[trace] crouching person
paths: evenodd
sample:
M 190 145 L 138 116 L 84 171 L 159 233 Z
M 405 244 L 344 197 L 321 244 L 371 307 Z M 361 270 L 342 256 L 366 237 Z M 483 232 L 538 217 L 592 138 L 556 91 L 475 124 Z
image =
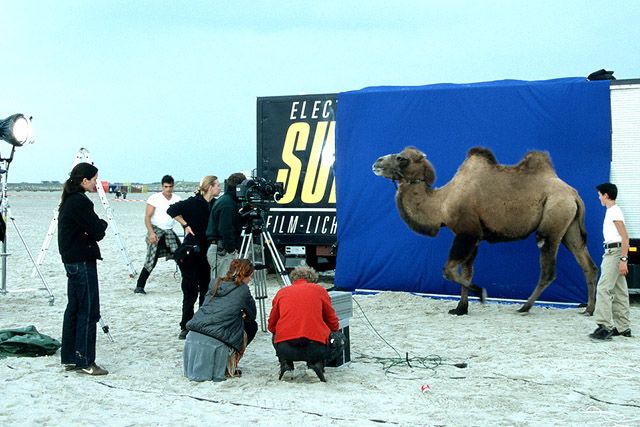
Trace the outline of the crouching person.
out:
M 217 278 L 212 284 L 203 304 L 187 324 L 188 333 L 183 351 L 184 373 L 189 379 L 197 381 L 223 381 L 227 378 L 239 377 L 242 373 L 236 368 L 247 346 L 255 336 L 258 328 L 256 321 L 256 305 L 248 286 L 255 268 L 248 259 L 234 259 L 225 276 Z
M 331 349 L 328 344 L 330 332 L 339 330 L 339 321 L 332 306 L 328 292 L 321 286 L 315 283 L 317 279 L 317 273 L 312 268 L 305 266 L 298 266 L 289 274 L 292 284 L 279 290 L 273 300 L 272 307 L 268 323 L 268 330 L 273 333 L 273 344 L 280 362 L 280 380 L 288 372 L 292 372 L 294 368 L 293 361 L 306 361 L 308 367 L 313 370 L 322 382 L 326 381 L 324 374 L 324 360 L 329 356 Z

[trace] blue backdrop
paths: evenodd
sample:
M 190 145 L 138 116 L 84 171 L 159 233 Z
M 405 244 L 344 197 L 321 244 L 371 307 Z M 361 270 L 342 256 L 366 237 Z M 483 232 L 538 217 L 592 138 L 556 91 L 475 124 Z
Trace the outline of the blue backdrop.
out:
M 335 285 L 350 289 L 396 290 L 455 295 L 460 295 L 460 285 L 443 279 L 442 272 L 453 237 L 452 233 L 444 227 L 435 239 L 418 235 L 409 230 L 400 217 L 395 202 L 395 189 L 391 180 L 373 175 L 371 166 L 379 156 L 402 151 L 405 146 L 412 145 L 425 152 L 437 172 L 435 187 L 442 187 L 451 179 L 473 145 L 491 148 L 501 164 L 515 164 L 531 149 L 548 151 L 559 177 L 577 190 L 585 203 L 589 253 L 599 266 L 602 255 L 602 221 L 605 213 L 599 202 L 594 186 L 609 180 L 611 123 L 608 81 L 587 81 L 583 78 L 564 78 L 544 81 L 518 81 L 510 80 L 468 84 L 442 84 L 414 87 L 374 87 L 339 94 L 336 121 L 336 158 L 335 165 L 339 246 L 335 279 Z M 522 241 L 496 244 L 481 243 L 475 264 L 474 283 L 487 288 L 488 297 L 526 299 L 534 289 L 539 277 L 539 251 L 533 237 Z M 558 253 L 557 278 L 541 296 L 540 301 L 587 302 L 586 282 L 581 270 L 570 252 L 562 245 Z

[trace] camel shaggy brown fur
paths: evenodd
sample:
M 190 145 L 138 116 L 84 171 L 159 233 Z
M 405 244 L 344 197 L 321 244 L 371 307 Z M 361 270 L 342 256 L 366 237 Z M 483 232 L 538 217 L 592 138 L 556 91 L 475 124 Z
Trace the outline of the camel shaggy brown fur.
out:
M 478 294 L 484 303 L 485 289 L 471 283 L 473 268 L 479 245 L 483 240 L 491 243 L 523 240 L 534 231 L 540 252 L 541 273 L 536 288 L 519 312 L 527 312 L 543 291 L 556 277 L 556 255 L 561 242 L 571 252 L 582 269 L 588 286 L 588 303 L 585 314 L 593 314 L 595 303 L 595 291 L 598 269 L 586 249 L 586 231 L 584 225 L 584 204 L 575 190 L 557 177 L 547 152 L 531 151 L 518 164 L 511 166 L 500 165 L 489 149 L 478 147 L 470 149 L 466 158 L 451 181 L 439 189 L 432 188 L 435 178 L 435 170 L 424 154 L 415 148 L 407 147 L 401 153 L 382 156 L 372 165 L 375 174 L 398 182 L 396 200 L 401 217 L 414 232 L 434 238 L 442 227 L 448 227 L 455 235 L 443 272 L 444 278 L 462 285 L 461 298 L 456 308 L 449 310 L 451 314 L 462 315 L 468 313 L 468 291 Z

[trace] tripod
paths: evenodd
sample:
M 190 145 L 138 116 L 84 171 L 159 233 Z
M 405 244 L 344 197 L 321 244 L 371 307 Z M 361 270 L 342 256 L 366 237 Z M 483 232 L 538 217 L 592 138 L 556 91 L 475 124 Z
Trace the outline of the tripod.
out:
M 266 266 L 266 262 L 264 250 L 265 243 L 274 262 L 274 266 L 284 286 L 292 285 L 270 234 L 268 231 L 263 229 L 264 220 L 262 210 L 258 207 L 252 206 L 242 215 L 248 217 L 247 223 L 244 227 L 242 233 L 242 243 L 239 257 L 250 259 L 255 266 L 259 264 Z M 266 271 L 264 267 L 255 270 L 254 275 L 255 298 L 258 302 L 260 316 L 261 330 L 266 333 L 267 325 L 265 301 L 267 297 Z
M 2 260 L 2 285 L 0 293 L 5 294 L 12 292 L 21 292 L 41 290 L 46 290 L 49 295 L 49 304 L 54 305 L 54 297 L 27 244 L 19 228 L 15 219 L 12 214 L 7 198 L 6 189 L 9 165 L 14 156 L 15 146 L 12 146 L 10 158 L 0 158 L 0 180 L 2 181 L 1 192 L 1 200 L 0 200 L 2 216 L 4 218 L 10 219 L 20 238 L 39 276 L 45 287 L 40 289 L 35 288 L 33 289 L 7 290 L 7 258 L 10 254 L 7 251 L 7 235 L 5 234 L 2 244 L 2 253 L 0 253 Z M 4 174 L 4 179 L 1 178 Z

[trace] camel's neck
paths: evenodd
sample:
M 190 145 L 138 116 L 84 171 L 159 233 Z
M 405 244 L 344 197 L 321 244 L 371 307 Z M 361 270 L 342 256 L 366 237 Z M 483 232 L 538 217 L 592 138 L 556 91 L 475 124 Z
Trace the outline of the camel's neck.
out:
M 442 203 L 444 195 L 444 189 L 433 189 L 429 188 L 423 183 L 400 183 L 398 189 L 396 196 L 396 202 L 402 219 L 406 222 L 410 229 L 417 233 L 434 237 L 438 234 L 439 230 L 443 224 Z

